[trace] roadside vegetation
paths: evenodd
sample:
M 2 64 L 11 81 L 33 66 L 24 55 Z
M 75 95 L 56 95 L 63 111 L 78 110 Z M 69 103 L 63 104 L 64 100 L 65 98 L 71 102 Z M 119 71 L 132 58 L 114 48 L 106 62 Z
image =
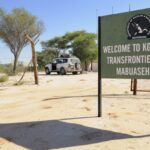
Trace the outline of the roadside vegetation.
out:
M 7 12 L 4 10 L 0 8 L 0 39 L 8 46 L 14 57 L 14 62 L 9 64 L 0 64 L 0 73 L 4 73 L 9 76 L 15 75 L 19 73 L 20 72 L 24 72 L 25 68 L 22 63 L 18 62 L 19 57 L 23 48 L 29 44 L 28 40 L 25 37 L 25 35 L 29 35 L 33 40 L 34 41 L 36 41 L 44 30 L 44 24 L 35 16 L 34 16 L 24 9 L 20 8 L 16 8 L 11 11 L 12 12 Z M 37 57 L 38 69 L 40 70 L 44 69 L 44 66 L 48 63 L 54 58 L 62 56 L 74 56 L 78 57 L 81 61 L 81 63 L 83 70 L 87 71 L 88 69 L 89 64 L 93 64 L 93 61 L 97 60 L 98 54 L 98 50 L 96 42 L 96 34 L 87 32 L 85 31 L 77 31 L 73 32 L 68 32 L 64 35 L 52 38 L 46 41 L 41 41 L 42 51 L 37 52 Z
M 0 73 L 3 73 L 9 76 L 13 76 L 24 71 L 25 68 L 26 67 L 21 64 L 18 64 L 15 72 L 13 72 L 13 65 L 11 64 L 0 64 Z
M 0 83 L 8 81 L 8 76 L 6 75 L 1 75 L 0 78 Z
M 37 53 L 38 63 L 40 66 L 41 67 L 45 65 L 47 63 L 53 58 L 60 57 L 58 56 L 65 55 L 70 55 L 78 57 L 81 61 L 83 69 L 86 71 L 87 71 L 88 67 L 88 65 L 97 59 L 98 55 L 98 53 L 96 41 L 96 34 L 92 33 L 89 33 L 85 31 L 77 31 L 73 32 L 69 32 L 62 36 L 52 38 L 51 40 L 41 42 L 42 47 L 43 51 Z

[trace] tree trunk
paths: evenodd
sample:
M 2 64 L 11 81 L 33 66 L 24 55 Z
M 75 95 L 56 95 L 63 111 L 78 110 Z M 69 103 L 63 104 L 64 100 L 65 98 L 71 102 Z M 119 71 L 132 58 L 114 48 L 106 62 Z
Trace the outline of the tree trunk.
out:
M 14 75 L 16 72 L 17 64 L 18 60 L 18 56 L 14 56 L 14 60 L 13 71 Z
M 85 61 L 85 71 L 89 70 L 87 68 L 87 61 Z
M 93 71 L 93 61 L 91 61 L 91 71 Z

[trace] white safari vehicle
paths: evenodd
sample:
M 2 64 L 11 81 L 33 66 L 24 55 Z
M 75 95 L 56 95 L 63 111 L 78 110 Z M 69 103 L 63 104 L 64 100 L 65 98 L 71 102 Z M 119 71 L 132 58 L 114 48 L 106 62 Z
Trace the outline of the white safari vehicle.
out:
M 73 57 L 69 57 L 71 58 L 59 58 L 53 59 L 50 63 L 45 66 L 45 71 L 48 76 L 51 72 L 57 72 L 58 74 L 65 75 L 67 73 L 78 74 L 78 72 L 82 73 L 82 70 L 79 58 Z

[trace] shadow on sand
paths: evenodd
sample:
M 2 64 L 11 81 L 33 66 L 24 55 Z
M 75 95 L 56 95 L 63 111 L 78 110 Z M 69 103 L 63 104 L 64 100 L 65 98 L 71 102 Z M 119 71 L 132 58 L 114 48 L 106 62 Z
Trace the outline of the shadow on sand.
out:
M 40 150 L 55 149 L 68 147 L 85 145 L 107 141 L 120 139 L 135 138 L 140 138 L 149 137 L 150 135 L 136 136 L 105 130 L 98 129 L 84 126 L 78 124 L 68 123 L 62 121 L 56 120 L 51 120 L 49 121 L 29 122 L 20 123 L 0 124 L 0 137 L 5 138 L 5 139 L 23 147 L 33 150 Z
M 135 97 L 134 95 L 130 94 L 103 94 L 102 97 L 104 98 L 108 98 L 113 99 L 111 98 L 124 99 L 129 99 L 127 100 L 132 99 L 137 99 L 135 100 L 140 99 L 149 99 L 149 97 L 150 95 L 139 95 Z M 43 99 L 42 101 L 46 101 L 57 100 L 65 99 L 76 98 L 84 98 L 88 97 L 86 98 L 93 97 L 97 98 L 99 96 L 97 95 L 80 95 L 78 96 L 65 96 L 55 97 Z
M 55 97 L 51 98 L 43 99 L 43 101 L 56 100 L 66 99 L 75 98 L 79 98 L 92 97 L 97 97 L 97 95 L 82 95 L 80 96 L 67 96 Z
M 137 96 L 136 96 L 132 94 L 103 94 L 102 96 L 105 98 L 112 98 L 125 99 L 149 99 L 149 97 L 150 95 L 146 95 L 142 94 L 141 96 L 141 94 Z
M 77 76 L 71 73 L 67 73 L 66 75 L 61 75 L 56 73 L 52 73 L 48 75 L 47 75 L 44 73 L 40 73 L 37 75 L 42 76 Z M 79 75 L 78 73 L 77 75 Z

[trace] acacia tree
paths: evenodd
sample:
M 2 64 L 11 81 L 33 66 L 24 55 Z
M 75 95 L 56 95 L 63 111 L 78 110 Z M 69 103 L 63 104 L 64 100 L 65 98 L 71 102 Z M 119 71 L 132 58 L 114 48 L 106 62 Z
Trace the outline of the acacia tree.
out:
M 28 34 L 32 39 L 36 40 L 42 32 L 44 28 L 43 23 L 40 21 L 39 21 L 37 17 L 32 15 L 24 9 L 16 8 L 17 9 L 13 9 L 12 12 L 8 13 L 1 9 L 0 10 L 0 37 L 6 44 L 10 49 L 14 56 L 14 60 L 13 71 L 15 73 L 17 65 L 18 59 L 22 50 L 28 43 L 28 42 L 25 37 L 25 34 Z
M 84 31 L 77 31 L 73 32 L 68 32 L 64 35 L 63 36 L 55 37 L 47 41 L 45 41 L 41 42 L 41 43 L 43 50 L 51 50 L 56 52 L 56 57 L 59 57 L 60 53 L 63 52 L 65 54 L 68 49 L 72 49 L 72 45 L 74 41 L 76 38 L 77 37 L 81 35 L 79 34 L 83 34 L 86 32 Z
M 61 51 L 65 51 L 63 52 L 69 51 L 70 53 L 71 54 L 80 58 L 81 61 L 86 71 L 89 63 L 91 63 L 92 65 L 93 60 L 97 59 L 98 52 L 96 42 L 96 35 L 93 33 L 89 33 L 85 31 L 76 31 L 74 32 L 69 32 L 62 36 L 53 38 L 47 41 L 41 43 L 43 48 L 43 50 L 47 51 L 48 50 L 52 51 L 51 50 L 55 51 L 57 55 L 56 57 L 58 57 L 59 56 Z
M 73 55 L 74 55 L 80 58 L 80 59 L 82 63 L 83 65 L 84 63 L 84 68 L 87 72 L 88 66 L 88 65 L 91 61 L 91 66 L 93 61 L 93 60 L 97 59 L 98 52 L 97 47 L 95 40 L 96 40 L 96 35 L 92 33 L 82 33 L 84 34 L 80 34 L 80 36 L 76 37 L 72 45 L 72 51 Z
M 67 43 L 66 39 L 63 35 L 62 37 L 55 37 L 45 42 L 41 42 L 41 43 L 43 50 L 51 50 L 56 52 L 56 57 L 59 57 L 59 55 L 61 51 L 65 51 L 67 47 L 66 48 L 66 43 Z

